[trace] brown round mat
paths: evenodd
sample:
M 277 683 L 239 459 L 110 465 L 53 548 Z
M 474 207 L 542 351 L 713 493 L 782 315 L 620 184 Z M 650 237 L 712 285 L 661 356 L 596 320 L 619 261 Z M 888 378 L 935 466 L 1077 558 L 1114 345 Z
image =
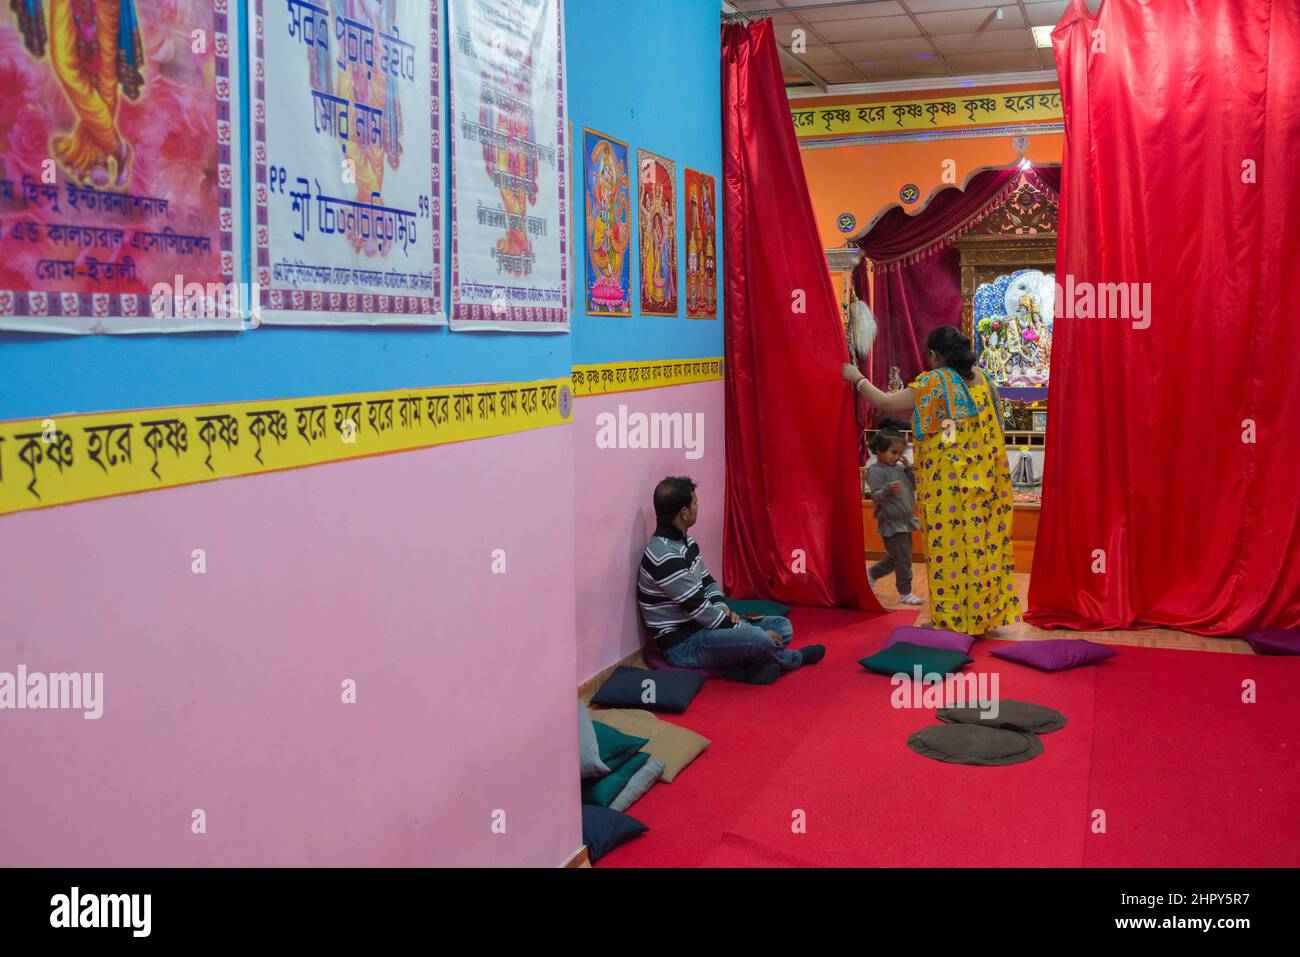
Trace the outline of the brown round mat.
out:
M 998 709 L 996 717 L 989 717 L 987 710 L 975 707 L 945 708 L 937 711 L 936 716 L 945 723 L 959 723 L 1040 734 L 1050 733 L 1064 727 L 1068 719 L 1058 711 L 1041 705 L 1009 699 L 997 701 Z
M 912 734 L 907 741 L 908 747 L 920 755 L 948 763 L 983 766 L 1004 766 L 1028 761 L 1042 753 L 1044 747 L 1035 734 L 1016 731 L 958 723 L 928 726 Z

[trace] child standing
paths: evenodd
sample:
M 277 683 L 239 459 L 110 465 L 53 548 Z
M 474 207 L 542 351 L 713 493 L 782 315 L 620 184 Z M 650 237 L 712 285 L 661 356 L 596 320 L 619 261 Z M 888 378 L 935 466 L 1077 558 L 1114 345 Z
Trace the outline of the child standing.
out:
M 903 435 L 891 429 L 882 429 L 871 439 L 870 448 L 878 460 L 868 468 L 867 477 L 879 533 L 885 545 L 886 557 L 869 570 L 869 580 L 873 582 L 894 570 L 900 603 L 911 605 L 923 605 L 923 599 L 911 593 L 912 568 L 911 533 L 920 527 L 915 515 L 916 501 L 916 484 L 912 465 L 904 456 L 906 441 Z

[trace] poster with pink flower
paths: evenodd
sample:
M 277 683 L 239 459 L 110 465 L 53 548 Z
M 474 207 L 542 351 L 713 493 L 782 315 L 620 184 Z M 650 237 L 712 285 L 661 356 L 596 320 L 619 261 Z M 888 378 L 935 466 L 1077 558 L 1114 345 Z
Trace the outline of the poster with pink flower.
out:
M 440 90 L 441 74 L 441 0 L 253 0 L 253 138 L 257 226 L 254 232 L 260 322 L 292 325 L 387 324 L 437 325 L 447 322 L 442 307 Z
M 245 302 L 237 281 L 241 228 L 233 157 L 239 156 L 238 83 L 230 68 L 238 42 L 237 19 L 228 12 L 229 0 L 16 0 L 0 9 L 0 228 L 0 328 L 44 332 L 162 332 L 241 327 Z

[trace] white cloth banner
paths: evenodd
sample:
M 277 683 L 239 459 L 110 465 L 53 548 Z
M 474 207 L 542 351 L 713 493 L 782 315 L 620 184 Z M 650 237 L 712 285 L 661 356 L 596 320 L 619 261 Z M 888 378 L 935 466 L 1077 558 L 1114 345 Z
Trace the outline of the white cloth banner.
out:
M 445 324 L 442 302 L 440 148 L 441 0 L 255 0 L 256 32 L 254 123 L 258 228 L 255 234 L 261 322 L 284 324 Z
M 569 315 L 566 206 L 568 190 L 563 63 L 563 15 L 560 0 L 449 0 L 452 197 L 452 328 L 457 330 L 568 331 Z

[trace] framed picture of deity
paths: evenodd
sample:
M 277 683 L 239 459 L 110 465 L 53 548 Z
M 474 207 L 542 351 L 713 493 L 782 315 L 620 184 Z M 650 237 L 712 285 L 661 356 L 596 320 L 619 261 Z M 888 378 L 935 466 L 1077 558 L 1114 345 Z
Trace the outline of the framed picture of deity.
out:
M 684 171 L 686 206 L 686 289 L 686 318 L 717 318 L 716 225 L 716 191 L 714 177 L 686 167 Z
M 678 312 L 676 221 L 676 162 L 638 148 L 638 186 L 640 289 L 641 314 L 648 316 L 676 316 Z
M 629 251 L 631 229 L 630 152 L 626 143 L 584 127 L 583 135 L 583 171 L 585 222 L 584 245 L 586 253 L 585 282 L 587 315 L 626 317 L 631 315 L 631 261 Z

